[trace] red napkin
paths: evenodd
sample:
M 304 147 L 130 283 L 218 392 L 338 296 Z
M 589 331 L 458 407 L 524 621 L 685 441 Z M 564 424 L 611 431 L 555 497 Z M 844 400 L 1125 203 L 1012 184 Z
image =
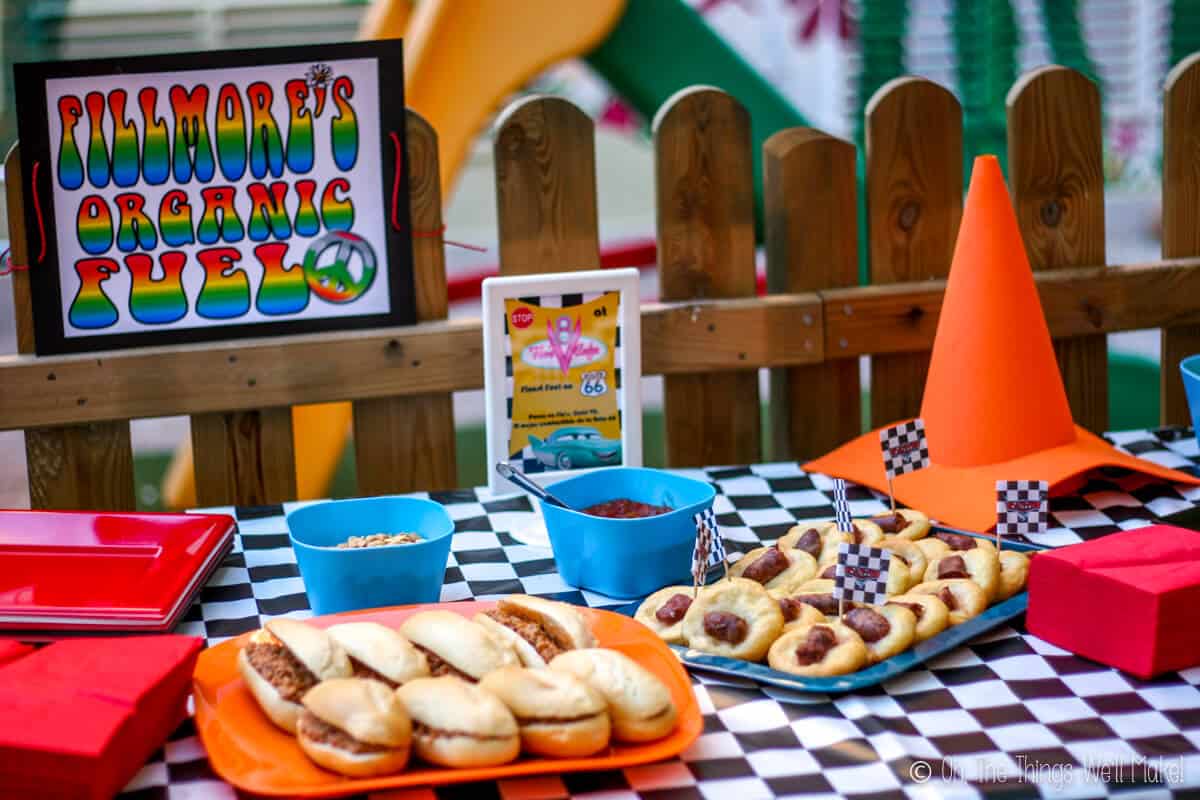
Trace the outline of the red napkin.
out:
M 32 646 L 9 640 L 0 640 L 0 666 L 30 653 L 35 649 Z
M 1144 678 L 1200 664 L 1200 532 L 1164 525 L 1158 525 L 1110 535 L 1088 542 L 1038 554 L 1031 560 L 1027 625 L 1030 632 L 1064 649 Z
M 185 716 L 192 670 L 203 641 L 195 637 L 167 635 L 143 637 L 63 640 L 0 666 L 0 782 L 6 798 L 110 798 L 122 789 Z

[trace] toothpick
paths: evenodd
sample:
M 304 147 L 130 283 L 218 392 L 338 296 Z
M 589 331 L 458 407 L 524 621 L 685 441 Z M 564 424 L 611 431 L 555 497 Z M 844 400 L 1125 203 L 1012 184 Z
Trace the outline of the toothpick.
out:
M 997 552 L 1001 551 L 1001 538 L 1000 528 L 997 524 L 996 531 L 996 539 L 995 544 Z
M 893 479 L 888 476 L 888 489 L 891 511 L 893 518 L 896 514 L 896 505 L 893 487 Z
M 844 615 L 844 593 L 839 594 L 838 617 L 840 620 Z

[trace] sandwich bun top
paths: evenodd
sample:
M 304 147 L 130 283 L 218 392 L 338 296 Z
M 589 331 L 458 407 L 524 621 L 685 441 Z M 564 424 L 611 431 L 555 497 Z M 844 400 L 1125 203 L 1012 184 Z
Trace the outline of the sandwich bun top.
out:
M 411 723 L 408 713 L 392 689 L 379 681 L 359 678 L 338 678 L 324 681 L 308 691 L 302 699 L 304 707 L 322 721 L 341 729 L 355 739 L 365 743 L 394 748 L 407 747 L 411 737 Z
M 345 652 L 324 630 L 302 622 L 286 618 L 268 621 L 263 628 L 277 640 L 321 681 L 334 678 L 349 677 L 352 673 L 352 668 Z
M 414 678 L 429 675 L 429 669 L 425 656 L 397 631 L 376 622 L 351 622 L 334 625 L 326 629 L 327 634 L 353 658 L 377 673 L 398 684 L 402 684 Z
M 411 642 L 432 652 L 458 670 L 477 679 L 491 671 L 502 667 L 519 665 L 520 661 L 514 650 L 483 627 L 453 612 L 444 609 L 415 613 L 401 625 L 400 632 Z
M 659 678 L 623 653 L 612 649 L 592 648 L 569 651 L 554 658 L 550 664 L 550 670 L 570 672 L 587 683 L 605 697 L 615 717 L 650 717 L 660 714 L 673 704 L 670 691 Z
M 499 601 L 498 606 L 501 611 L 532 620 L 542 625 L 556 640 L 567 645 L 569 650 L 594 647 L 596 642 L 583 616 L 576 607 L 569 604 L 528 595 L 515 594 L 507 596 Z
M 395 693 L 414 721 L 435 730 L 452 731 L 469 736 L 488 737 L 503 737 L 516 736 L 518 732 L 517 724 L 511 712 L 497 696 L 475 685 L 454 677 L 444 676 L 432 678 L 417 678 L 397 689 Z
M 606 711 L 607 703 L 602 695 L 586 683 L 569 672 L 515 667 L 507 667 L 490 673 L 481 680 L 479 687 L 493 693 L 508 707 L 517 718 L 530 720 L 545 719 L 568 720 L 596 715 Z

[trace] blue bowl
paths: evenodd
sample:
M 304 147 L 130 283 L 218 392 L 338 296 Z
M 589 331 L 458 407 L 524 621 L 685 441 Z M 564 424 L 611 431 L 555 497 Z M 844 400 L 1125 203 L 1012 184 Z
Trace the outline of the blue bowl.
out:
M 558 570 L 568 584 L 616 598 L 637 598 L 674 583 L 690 583 L 690 568 L 696 533 L 693 514 L 710 507 L 716 494 L 713 485 L 650 468 L 617 467 L 593 471 L 554 483 L 546 489 L 575 509 L 615 499 L 627 499 L 674 508 L 671 512 L 653 517 L 629 519 L 601 518 L 543 503 L 542 509 Z
M 1198 443 L 1200 443 L 1200 355 L 1192 355 L 1180 361 L 1180 368 L 1182 375 L 1182 379 L 1188 402 L 1193 427 L 1196 434 Z
M 439 601 L 455 525 L 441 504 L 429 500 L 403 497 L 376 497 L 321 502 L 298 508 L 287 515 L 290 538 L 313 612 L 319 615 L 368 608 Z M 423 540 L 410 544 L 337 550 L 336 545 L 351 537 L 382 533 L 416 532 Z

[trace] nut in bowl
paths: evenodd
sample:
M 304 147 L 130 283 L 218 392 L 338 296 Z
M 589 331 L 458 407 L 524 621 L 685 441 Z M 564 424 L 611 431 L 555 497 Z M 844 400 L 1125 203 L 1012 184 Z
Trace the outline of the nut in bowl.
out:
M 454 528 L 453 522 L 441 504 L 425 499 L 402 497 L 377 497 L 319 502 L 300 507 L 287 514 L 288 532 L 313 610 L 317 614 L 435 601 L 439 599 Z
M 615 467 L 588 472 L 551 484 L 547 489 L 572 508 L 565 509 L 542 502 L 541 506 L 558 571 L 568 584 L 618 598 L 639 598 L 670 584 L 689 582 L 691 556 L 696 530 L 692 515 L 711 506 L 716 492 L 711 484 L 660 470 L 628 467 Z M 637 509 L 640 505 L 671 509 L 663 513 L 637 517 L 610 517 L 584 513 L 583 509 L 620 500 L 622 509 Z

